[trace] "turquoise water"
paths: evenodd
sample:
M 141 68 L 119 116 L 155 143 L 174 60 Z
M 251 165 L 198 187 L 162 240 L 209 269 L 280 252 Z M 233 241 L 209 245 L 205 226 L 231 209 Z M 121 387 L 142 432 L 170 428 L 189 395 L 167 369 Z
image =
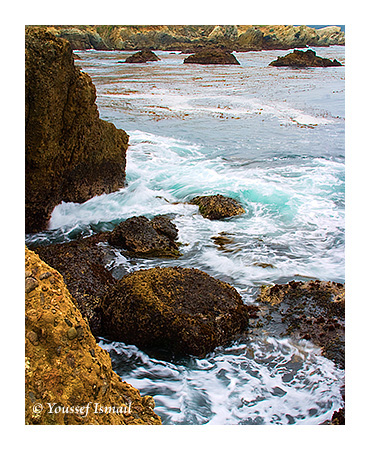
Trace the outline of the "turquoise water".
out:
M 118 64 L 130 53 L 83 51 L 77 63 L 91 76 L 97 89 L 97 101 L 101 117 L 126 130 L 131 137 L 127 157 L 127 187 L 118 192 L 93 198 L 84 204 L 61 204 L 54 209 L 48 231 L 27 237 L 27 243 L 62 242 L 102 230 L 110 230 L 120 221 L 135 215 L 170 214 L 179 230 L 183 256 L 176 260 L 131 259 L 118 252 L 109 266 L 116 277 L 141 268 L 175 265 L 198 268 L 236 287 L 246 302 L 253 302 L 260 285 L 311 278 L 344 282 L 344 218 L 345 208 L 344 134 L 345 128 L 344 67 L 303 69 L 299 70 L 268 67 L 268 63 L 286 51 L 235 53 L 242 66 L 205 67 L 182 64 L 184 56 L 176 52 L 157 52 L 162 61 L 142 65 Z M 261 358 L 258 362 L 249 355 L 243 343 L 223 350 L 205 360 L 190 359 L 182 363 L 174 364 L 153 359 L 131 346 L 104 342 L 111 349 L 122 376 L 145 393 L 153 394 L 165 423 L 322 423 L 341 402 L 339 390 L 344 375 L 307 343 L 271 339 L 268 344 L 256 340 L 248 344 L 260 351 L 264 349 L 284 359 L 283 369 L 298 352 L 303 363 L 295 368 L 289 386 L 276 376 L 277 366 Z M 227 195 L 240 200 L 247 214 L 222 221 L 210 221 L 200 216 L 197 207 L 186 202 L 195 196 L 216 193 Z M 250 371 L 257 371 L 264 407 L 254 408 L 240 399 L 253 397 Z M 344 61 L 344 47 L 316 48 L 317 55 Z M 226 234 L 232 241 L 220 250 L 211 238 L 221 233 Z M 189 402 L 178 394 L 185 385 Z M 229 381 L 219 382 L 219 370 Z M 279 414 L 283 403 L 285 414 Z M 310 403 L 323 405 L 310 408 Z M 230 383 L 234 386 L 231 396 Z

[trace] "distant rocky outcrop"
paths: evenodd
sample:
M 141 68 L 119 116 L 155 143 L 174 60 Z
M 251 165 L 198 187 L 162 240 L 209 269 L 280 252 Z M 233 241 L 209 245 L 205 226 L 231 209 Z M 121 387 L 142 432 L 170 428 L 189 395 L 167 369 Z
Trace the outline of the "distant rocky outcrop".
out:
M 248 323 L 248 312 L 240 296 L 234 288 L 227 284 L 211 277 L 202 271 L 177 267 L 167 267 L 137 271 L 122 278 L 103 298 L 101 304 L 103 331 L 104 335 L 113 339 L 136 345 L 140 348 L 166 350 L 176 355 L 190 354 L 203 357 L 217 346 L 227 344 L 245 331 Z
M 235 57 L 232 53 L 221 49 L 205 49 L 207 50 L 202 50 L 196 53 L 191 55 L 184 60 L 184 64 L 194 64 L 213 65 L 217 64 L 222 65 L 240 65 L 239 61 Z
M 83 202 L 94 196 L 114 191 L 124 186 L 125 178 L 126 152 L 128 145 L 128 135 L 122 130 L 118 130 L 113 124 L 100 120 L 96 102 L 96 91 L 90 77 L 75 67 L 70 43 L 38 27 L 27 27 L 26 32 L 25 89 L 26 131 L 25 135 L 26 147 L 26 183 L 25 188 L 26 232 L 36 232 L 45 228 L 54 207 L 62 201 L 71 202 Z
M 113 371 L 108 353 L 97 345 L 88 325 L 77 308 L 59 273 L 45 263 L 33 252 L 26 248 L 25 259 L 25 334 L 25 424 L 115 424 L 160 424 L 161 420 L 153 410 L 155 401 L 149 396 L 142 397 L 137 389 L 126 383 Z
M 199 211 L 201 215 L 206 218 L 213 220 L 218 220 L 226 218 L 243 214 L 245 211 L 243 207 L 235 200 L 229 197 L 218 194 L 217 195 L 201 196 L 196 197 L 191 200 L 190 203 L 199 206 Z
M 317 46 L 343 45 L 345 44 L 345 39 L 344 34 L 338 26 L 330 26 L 315 30 L 317 31 L 318 39 Z
M 102 38 L 94 28 L 86 26 L 79 27 L 62 27 L 56 34 L 56 36 L 65 39 L 69 41 L 73 50 L 79 49 L 82 50 L 89 49 L 93 48 L 97 50 L 109 50 L 109 47 L 105 43 Z
M 328 27 L 321 29 L 316 29 L 305 26 L 279 25 L 153 25 L 96 25 L 66 26 L 61 25 L 44 27 L 57 36 L 69 39 L 73 49 L 79 49 L 94 48 L 99 50 L 103 49 L 126 50 L 143 50 L 143 49 L 192 52 L 203 49 L 216 47 L 236 51 L 248 51 L 253 50 L 303 48 L 309 46 L 345 45 L 345 36 L 338 26 Z
M 287 66 L 295 68 L 308 67 L 324 67 L 341 66 L 342 64 L 335 59 L 331 60 L 326 58 L 322 58 L 317 56 L 315 51 L 307 50 L 306 52 L 298 50 L 294 50 L 293 52 L 288 54 L 283 57 L 279 57 L 268 65 L 278 67 Z
M 149 61 L 159 61 L 160 59 L 155 53 L 149 50 L 143 50 L 141 51 L 136 53 L 128 57 L 124 62 L 125 63 L 145 63 Z
M 163 216 L 155 216 L 151 221 L 143 216 L 130 218 L 116 226 L 114 230 L 108 236 L 108 242 L 115 247 L 122 248 L 134 255 L 145 256 L 154 256 L 175 257 L 180 256 L 179 248 L 175 240 L 178 234 L 176 226 L 167 218 Z

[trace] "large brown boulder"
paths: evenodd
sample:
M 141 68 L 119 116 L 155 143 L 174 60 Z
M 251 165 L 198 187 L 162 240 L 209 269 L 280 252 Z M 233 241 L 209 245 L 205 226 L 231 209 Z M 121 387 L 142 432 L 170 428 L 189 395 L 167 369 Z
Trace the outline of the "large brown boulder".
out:
M 114 230 L 108 236 L 108 242 L 113 246 L 124 249 L 137 256 L 156 256 L 175 257 L 180 256 L 179 248 L 175 240 L 177 237 L 178 231 L 175 225 L 167 218 L 163 216 L 157 216 L 150 220 L 143 216 L 130 218 L 116 226 Z
M 54 207 L 62 201 L 71 202 L 83 202 L 94 196 L 114 191 L 124 186 L 125 178 L 126 152 L 128 144 L 128 135 L 122 130 L 118 130 L 113 124 L 100 120 L 96 102 L 96 91 L 90 77 L 75 67 L 71 47 L 67 41 L 56 37 L 40 28 L 27 28 L 26 34 L 25 70 L 26 154 L 26 182 L 25 186 L 26 232 L 36 232 L 45 228 Z
M 58 244 L 33 249 L 43 260 L 61 273 L 68 289 L 85 320 L 89 323 L 92 333 L 96 336 L 100 336 L 102 332 L 101 323 L 101 314 L 100 301 L 117 281 L 106 267 L 114 255 L 112 247 L 108 243 L 115 247 L 126 250 L 131 257 L 141 256 L 150 257 L 156 256 L 174 258 L 180 256 L 178 245 L 175 241 L 178 233 L 176 226 L 167 217 L 159 215 L 154 217 L 151 221 L 144 217 L 134 217 L 122 222 L 111 232 L 102 232 L 92 236 L 66 243 Z
M 277 60 L 272 61 L 269 65 L 279 67 L 283 66 L 287 66 L 296 68 L 307 67 L 324 67 L 341 66 L 342 64 L 335 59 L 333 60 L 316 56 L 316 52 L 311 50 L 307 50 L 306 52 L 298 50 L 294 50 L 293 52 L 288 54 L 283 57 L 278 57 Z
M 194 198 L 189 202 L 192 204 L 198 205 L 200 214 L 204 217 L 213 220 L 217 220 L 243 214 L 245 211 L 243 207 L 234 199 L 218 194 L 217 195 L 199 196 Z
M 191 64 L 214 65 L 240 65 L 239 61 L 235 57 L 232 53 L 221 49 L 205 49 L 187 57 L 184 61 L 185 64 Z
M 143 349 L 164 349 L 177 354 L 189 354 L 203 357 L 217 346 L 227 344 L 239 334 L 245 331 L 248 323 L 248 311 L 236 290 L 229 285 L 211 277 L 201 270 L 175 267 L 141 270 L 125 276 L 107 293 L 101 304 L 104 335 L 113 339 L 123 341 L 128 344 L 134 344 Z
M 149 61 L 151 62 L 155 61 L 159 61 L 160 59 L 155 53 L 150 50 L 143 50 L 141 51 L 136 53 L 128 57 L 124 62 L 127 63 L 145 63 Z
M 33 252 L 26 248 L 25 259 L 25 334 L 25 424 L 123 424 L 160 424 L 161 420 L 154 410 L 154 398 L 147 396 L 142 397 L 137 389 L 126 383 L 112 370 L 111 361 L 108 353 L 97 345 L 88 325 L 81 315 L 64 283 L 61 275 L 54 269 L 46 264 Z

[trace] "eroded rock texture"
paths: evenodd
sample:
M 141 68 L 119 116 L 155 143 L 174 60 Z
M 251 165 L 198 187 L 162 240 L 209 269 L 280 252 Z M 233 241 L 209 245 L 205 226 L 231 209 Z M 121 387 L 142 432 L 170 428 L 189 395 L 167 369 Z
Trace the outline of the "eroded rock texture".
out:
M 126 152 L 128 145 L 128 135 L 122 130 L 118 130 L 113 124 L 100 120 L 96 102 L 96 91 L 90 77 L 75 67 L 71 47 L 68 41 L 56 37 L 40 28 L 28 28 L 26 32 L 25 71 L 26 171 L 25 199 L 26 215 L 26 232 L 36 232 L 45 228 L 54 207 L 62 201 L 71 202 L 83 202 L 94 196 L 114 191 L 124 186 L 125 178 Z
M 122 381 L 112 369 L 109 354 L 97 345 L 88 325 L 81 315 L 64 283 L 62 276 L 53 268 L 44 263 L 36 254 L 26 248 L 25 259 L 25 398 L 25 424 L 161 424 L 161 419 L 153 412 L 154 400 L 148 396 L 142 397 L 137 389 Z

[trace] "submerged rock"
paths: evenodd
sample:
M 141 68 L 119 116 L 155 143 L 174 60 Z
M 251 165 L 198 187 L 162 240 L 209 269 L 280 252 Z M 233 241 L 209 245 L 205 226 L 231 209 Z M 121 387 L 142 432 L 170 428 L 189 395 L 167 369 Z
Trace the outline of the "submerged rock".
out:
M 122 248 L 133 254 L 141 256 L 158 256 L 175 257 L 180 256 L 178 244 L 175 242 L 178 232 L 176 227 L 169 219 L 164 216 L 157 216 L 150 220 L 143 216 L 130 218 L 116 226 L 114 230 L 108 235 L 108 242 L 115 247 Z
M 155 53 L 149 50 L 143 50 L 141 51 L 136 53 L 128 57 L 124 62 L 125 63 L 145 63 L 149 61 L 159 61 L 160 59 Z
M 293 52 L 288 54 L 283 57 L 278 57 L 277 60 L 272 61 L 269 65 L 279 67 L 283 66 L 298 67 L 321 67 L 342 66 L 342 64 L 335 59 L 333 60 L 316 56 L 316 52 L 311 50 L 307 50 L 306 52 L 298 50 L 294 50 Z
M 204 217 L 213 220 L 217 220 L 238 215 L 245 213 L 244 208 L 234 199 L 218 194 L 217 195 L 203 196 L 199 196 L 194 198 L 189 202 L 192 204 L 198 205 L 200 214 Z
M 248 324 L 247 310 L 236 290 L 229 285 L 214 278 L 199 270 L 175 267 L 141 270 L 125 276 L 106 294 L 101 303 L 103 329 L 104 335 L 113 339 L 123 341 L 127 344 L 133 344 L 144 349 L 165 349 L 176 354 L 189 354 L 203 357 L 217 346 L 227 344 L 239 334 L 245 331 Z
M 239 61 L 235 57 L 232 53 L 221 49 L 206 49 L 198 52 L 188 57 L 184 60 L 184 63 L 189 64 L 194 64 L 213 65 L 217 64 L 224 65 L 240 65 Z
M 345 290 L 344 284 L 332 282 L 325 282 L 316 280 L 307 282 L 295 281 L 286 284 L 262 287 L 258 300 L 263 311 L 259 324 L 271 333 L 281 336 L 295 336 L 296 338 L 309 340 L 323 349 L 323 355 L 335 361 L 340 367 L 344 368 L 345 358 Z
M 147 396 L 141 397 L 139 391 L 121 379 L 112 369 L 109 354 L 97 345 L 88 325 L 76 307 L 72 297 L 66 287 L 60 274 L 41 260 L 36 254 L 26 248 L 25 259 L 26 271 L 32 271 L 39 284 L 32 292 L 26 293 L 25 302 L 25 418 L 26 424 L 116 424 L 160 424 L 162 419 L 153 411 L 154 400 Z M 42 278 L 41 274 L 50 272 L 52 277 Z
M 118 130 L 113 124 L 100 120 L 96 102 L 96 90 L 89 75 L 80 71 L 74 64 L 72 50 L 68 41 L 56 37 L 42 28 L 26 28 L 25 71 L 25 101 L 26 123 L 25 140 L 26 146 L 25 163 L 26 175 L 25 186 L 26 232 L 36 232 L 45 228 L 54 207 L 61 202 L 83 202 L 97 195 L 114 191 L 124 186 L 125 178 L 126 152 L 128 145 L 128 135 L 122 130 Z

